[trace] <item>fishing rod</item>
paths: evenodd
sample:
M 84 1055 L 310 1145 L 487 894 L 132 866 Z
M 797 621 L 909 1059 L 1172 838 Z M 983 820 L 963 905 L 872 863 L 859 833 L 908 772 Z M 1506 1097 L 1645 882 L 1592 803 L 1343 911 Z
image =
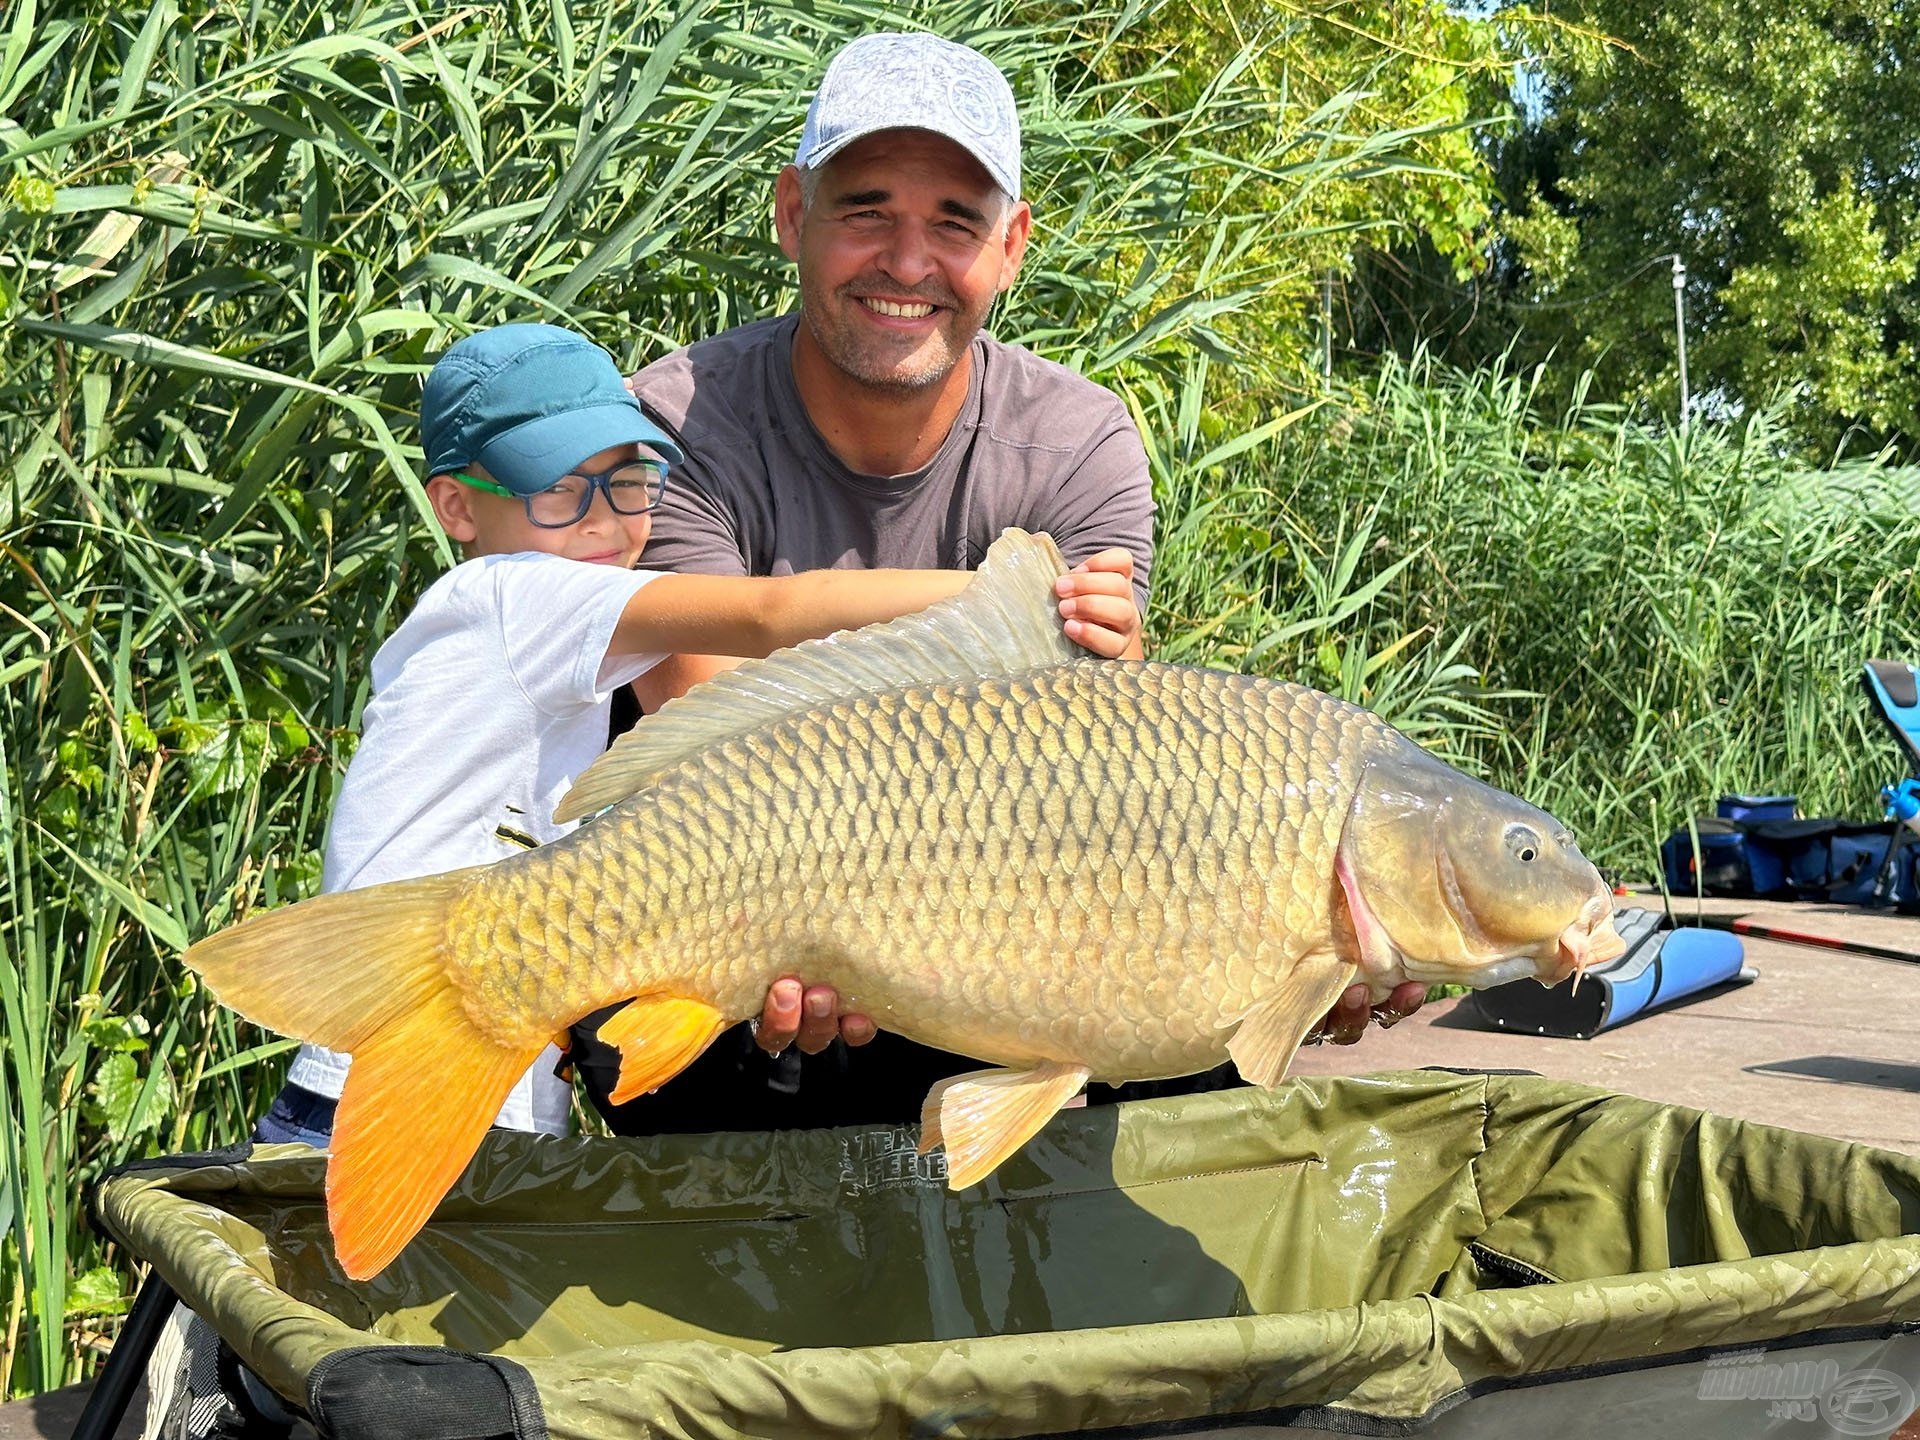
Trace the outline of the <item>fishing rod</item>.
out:
M 1743 917 L 1699 915 L 1682 923 L 1676 915 L 1676 923 L 1726 931 L 1743 936 L 1820 949 L 1835 950 L 1881 960 L 1920 965 L 1920 952 L 1841 939 L 1831 936 L 1794 931 L 1756 922 Z

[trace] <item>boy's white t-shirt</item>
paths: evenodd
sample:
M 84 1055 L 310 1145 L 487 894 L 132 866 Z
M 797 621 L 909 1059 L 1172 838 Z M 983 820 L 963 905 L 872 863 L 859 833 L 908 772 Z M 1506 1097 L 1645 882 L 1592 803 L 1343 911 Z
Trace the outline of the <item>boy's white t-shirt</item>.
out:
M 535 553 L 481 556 L 457 566 L 432 585 L 371 662 L 373 693 L 364 713 L 362 741 L 349 765 L 329 824 L 322 887 L 329 893 L 428 875 L 505 858 L 521 848 L 495 834 L 502 824 L 545 844 L 575 827 L 553 823 L 551 815 L 575 776 L 606 749 L 611 694 L 659 662 L 664 656 L 607 654 L 626 601 L 659 574 Z M 565 1134 L 569 1120 L 570 1088 L 552 1073 L 560 1052 L 551 1044 L 512 1090 L 495 1123 L 517 1129 Z M 315 1045 L 303 1045 L 288 1075 L 289 1082 L 328 1097 L 340 1096 L 350 1057 Z M 422 1085 L 457 1083 L 457 1078 L 422 1075 Z

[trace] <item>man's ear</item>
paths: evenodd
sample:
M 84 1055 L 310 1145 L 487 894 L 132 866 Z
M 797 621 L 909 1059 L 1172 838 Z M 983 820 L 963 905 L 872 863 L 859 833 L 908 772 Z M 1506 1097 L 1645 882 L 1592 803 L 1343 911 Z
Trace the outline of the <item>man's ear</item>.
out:
M 1000 278 L 996 289 L 1002 294 L 1009 289 L 1017 277 L 1023 261 L 1031 231 L 1031 207 L 1026 201 L 1019 201 L 1014 204 L 1006 224 L 1003 239 L 1003 255 Z
M 469 489 L 447 473 L 433 475 L 426 483 L 425 490 L 437 518 L 450 538 L 460 544 L 470 544 L 477 538 L 477 526 L 472 513 Z
M 774 215 L 778 242 L 782 250 L 790 260 L 798 261 L 804 204 L 797 168 L 790 165 L 781 171 L 776 180 Z

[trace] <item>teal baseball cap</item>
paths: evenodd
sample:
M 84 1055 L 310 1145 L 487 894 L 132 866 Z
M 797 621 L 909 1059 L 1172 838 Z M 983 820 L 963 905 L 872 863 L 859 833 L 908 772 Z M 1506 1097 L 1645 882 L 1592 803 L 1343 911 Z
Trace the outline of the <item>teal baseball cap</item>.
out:
M 501 324 L 459 340 L 438 359 L 426 379 L 421 402 L 421 438 L 429 476 L 462 469 L 477 462 L 499 483 L 521 497 L 547 489 L 582 460 L 613 445 L 644 444 L 670 463 L 683 458 L 678 446 L 642 412 L 607 350 L 567 329 L 542 323 Z

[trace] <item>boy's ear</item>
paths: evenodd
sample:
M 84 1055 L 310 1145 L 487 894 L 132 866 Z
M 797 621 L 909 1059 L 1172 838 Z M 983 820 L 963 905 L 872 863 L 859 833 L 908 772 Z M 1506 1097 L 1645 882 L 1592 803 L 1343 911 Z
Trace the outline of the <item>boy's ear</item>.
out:
M 477 526 L 471 510 L 471 491 L 447 473 L 431 476 L 425 486 L 427 496 L 442 527 L 451 539 L 461 544 L 471 544 L 477 537 Z

